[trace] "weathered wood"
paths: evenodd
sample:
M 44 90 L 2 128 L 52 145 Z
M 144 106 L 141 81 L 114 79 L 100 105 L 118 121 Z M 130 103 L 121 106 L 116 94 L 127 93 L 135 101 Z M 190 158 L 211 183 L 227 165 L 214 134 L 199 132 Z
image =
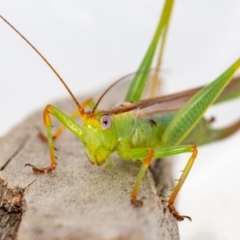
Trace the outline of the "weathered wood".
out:
M 58 165 L 55 171 L 49 174 L 34 174 L 29 167 L 23 167 L 27 162 L 39 166 L 46 166 L 49 160 L 47 144 L 38 138 L 38 127 L 42 126 L 42 114 L 39 110 L 9 132 L 5 137 L 0 140 L 0 166 L 2 170 L 0 174 L 0 196 L 1 208 L 9 212 L 18 212 L 18 217 L 21 221 L 17 234 L 17 239 L 120 239 L 152 239 L 175 240 L 179 239 L 177 223 L 168 210 L 164 211 L 164 207 L 158 195 L 150 172 L 146 175 L 142 184 L 139 196 L 143 199 L 145 205 L 141 208 L 135 208 L 130 204 L 129 197 L 140 166 L 137 162 L 129 162 L 120 160 L 116 155 L 115 164 L 112 168 L 107 170 L 91 165 L 85 156 L 79 140 L 67 131 L 54 143 L 57 149 Z M 159 193 L 167 185 L 172 183 L 168 166 L 163 178 L 158 185 Z M 55 104 L 60 108 L 70 113 L 73 108 L 72 101 L 68 100 Z M 6 227 L 0 232 L 1 240 L 8 232 L 14 237 L 14 231 Z M 155 167 L 156 172 L 160 170 Z

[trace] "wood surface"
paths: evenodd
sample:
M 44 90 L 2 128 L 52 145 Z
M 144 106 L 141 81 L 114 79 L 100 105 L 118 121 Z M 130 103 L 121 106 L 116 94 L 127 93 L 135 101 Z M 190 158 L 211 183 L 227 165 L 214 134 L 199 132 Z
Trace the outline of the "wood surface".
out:
M 23 240 L 42 239 L 107 239 L 111 240 L 120 239 L 144 239 L 179 240 L 177 222 L 165 207 L 162 201 L 169 193 L 168 189 L 172 187 L 171 168 L 166 159 L 155 162 L 144 178 L 139 195 L 145 205 L 140 208 L 133 207 L 130 203 L 130 194 L 140 167 L 139 162 L 127 161 L 122 161 L 118 156 L 114 156 L 115 164 L 111 169 L 105 170 L 103 168 L 91 165 L 84 154 L 80 141 L 67 130 L 54 144 L 57 149 L 58 167 L 50 174 L 34 174 L 30 167 L 23 167 L 27 163 L 31 163 L 37 166 L 45 166 L 49 164 L 48 145 L 38 138 L 39 131 L 43 131 L 42 116 L 42 109 L 29 116 L 11 130 L 0 141 L 0 202 L 1 206 L 0 217 L 1 224 L 0 229 L 0 239 L 19 239 Z M 70 114 L 74 107 L 71 99 L 56 102 L 55 106 Z M 119 90 L 106 99 L 113 99 L 112 101 L 106 100 L 102 107 L 112 106 L 121 100 Z M 52 125 L 57 126 L 55 120 Z

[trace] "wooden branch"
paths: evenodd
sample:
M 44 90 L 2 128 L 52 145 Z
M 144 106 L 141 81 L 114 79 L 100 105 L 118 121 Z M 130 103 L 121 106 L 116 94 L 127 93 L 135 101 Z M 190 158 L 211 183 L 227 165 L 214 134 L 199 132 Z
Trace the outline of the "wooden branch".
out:
M 150 239 L 175 240 L 179 239 L 177 223 L 168 210 L 164 211 L 164 207 L 158 194 L 150 172 L 144 178 L 139 195 L 143 199 L 144 207 L 136 208 L 131 205 L 129 200 L 131 191 L 137 175 L 140 165 L 136 162 L 123 161 L 116 156 L 114 165 L 111 169 L 105 170 L 90 164 L 85 156 L 79 140 L 67 131 L 54 143 L 57 149 L 58 165 L 55 171 L 49 174 L 34 174 L 29 167 L 23 167 L 27 162 L 39 166 L 47 166 L 49 160 L 47 144 L 38 138 L 38 127 L 42 126 L 42 112 L 38 111 L 29 117 L 9 132 L 5 137 L 0 140 L 0 165 L 1 169 L 0 176 L 0 199 L 1 207 L 5 212 L 5 216 L 0 214 L 0 221 L 6 221 L 6 215 L 9 219 L 10 214 L 17 213 L 16 217 L 11 222 L 16 224 L 8 224 L 0 233 L 0 239 L 11 239 L 16 235 L 18 239 L 129 239 Z M 166 173 L 161 176 L 161 181 L 158 185 L 158 189 L 166 189 L 166 183 L 172 183 L 170 168 L 164 161 L 164 169 L 161 170 L 162 166 L 153 168 L 153 172 L 162 171 Z M 55 103 L 58 107 L 69 114 L 74 108 L 71 100 Z M 20 228 L 16 223 L 16 219 L 19 219 Z M 115 96 L 110 99 L 119 100 Z M 154 179 L 158 179 L 155 174 Z

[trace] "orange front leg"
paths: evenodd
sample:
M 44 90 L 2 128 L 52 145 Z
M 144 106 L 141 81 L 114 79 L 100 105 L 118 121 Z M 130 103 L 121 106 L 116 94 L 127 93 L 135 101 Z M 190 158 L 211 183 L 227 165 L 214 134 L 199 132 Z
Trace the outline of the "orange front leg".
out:
M 136 199 L 141 183 L 146 171 L 150 165 L 152 161 L 154 155 L 154 151 L 152 149 L 148 149 L 150 150 L 147 150 L 147 155 L 143 163 L 139 172 L 134 186 L 131 195 L 131 202 L 135 207 L 139 207 L 143 205 L 142 201 L 137 199 Z

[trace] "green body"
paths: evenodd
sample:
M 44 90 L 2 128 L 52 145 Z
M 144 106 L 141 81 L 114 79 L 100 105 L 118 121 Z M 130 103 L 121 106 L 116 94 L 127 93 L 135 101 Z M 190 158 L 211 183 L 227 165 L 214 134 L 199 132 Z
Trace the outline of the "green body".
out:
M 81 127 L 73 120 L 67 117 L 64 113 L 52 106 L 52 114 L 81 140 L 87 151 L 90 161 L 98 165 L 104 164 L 107 159 L 111 159 L 111 153 L 117 151 L 120 156 L 126 160 L 144 160 L 146 156 L 146 149 L 159 149 L 184 144 L 190 144 L 203 145 L 226 137 L 238 129 L 232 128 L 216 129 L 212 129 L 210 123 L 202 117 L 207 108 L 214 102 L 230 81 L 233 74 L 240 66 L 240 59 L 218 78 L 200 91 L 189 100 L 178 112 L 156 113 L 149 116 L 141 115 L 141 111 L 146 109 L 138 109 L 116 114 L 110 114 L 115 110 L 97 112 L 94 118 L 83 118 L 83 124 Z M 105 130 L 101 127 L 101 116 L 108 115 L 111 119 L 111 127 Z M 227 99 L 227 95 L 231 96 L 231 92 L 227 91 L 221 98 Z M 154 157 L 161 157 L 158 153 Z
M 122 140 L 127 141 L 130 148 L 140 148 L 138 147 L 147 148 L 145 147 L 151 148 L 162 147 L 167 144 L 163 141 L 163 136 L 169 125 L 177 113 L 172 113 L 160 114 L 152 117 L 148 119 L 137 118 L 134 113 L 124 113 L 126 114 L 121 114 L 122 116 L 117 115 L 112 117 L 114 122 L 114 126 L 116 129 L 116 135 L 118 139 L 118 142 L 120 145 Z M 201 145 L 209 143 L 219 139 L 219 131 L 212 129 L 209 123 L 203 118 L 193 129 L 188 135 L 181 143 L 184 144 L 192 144 Z

